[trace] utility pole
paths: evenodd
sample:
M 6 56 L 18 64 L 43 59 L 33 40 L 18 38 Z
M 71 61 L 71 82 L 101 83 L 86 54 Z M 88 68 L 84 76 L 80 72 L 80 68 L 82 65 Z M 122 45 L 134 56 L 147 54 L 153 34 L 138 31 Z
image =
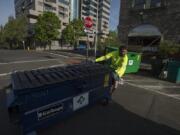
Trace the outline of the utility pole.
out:
M 98 32 L 98 20 L 99 6 L 99 2 L 97 5 L 97 13 L 96 26 L 96 32 L 94 33 L 95 35 L 95 39 L 94 52 L 95 60 L 96 58 L 97 53 L 96 55 L 97 50 L 97 46 Z
M 21 7 L 22 12 L 22 16 L 25 16 L 25 6 L 23 5 L 22 9 Z M 25 50 L 26 49 L 25 44 L 24 38 L 22 42 L 23 44 L 23 49 Z

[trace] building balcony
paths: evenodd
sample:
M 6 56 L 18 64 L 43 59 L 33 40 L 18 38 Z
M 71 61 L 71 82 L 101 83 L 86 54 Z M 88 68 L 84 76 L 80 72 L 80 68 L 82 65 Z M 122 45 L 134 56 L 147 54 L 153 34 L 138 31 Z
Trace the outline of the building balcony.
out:
M 27 16 L 31 16 L 38 17 L 40 13 L 34 10 L 30 10 L 32 9 L 28 10 L 27 15 Z
M 56 0 L 45 0 L 45 2 L 54 3 L 56 3 Z

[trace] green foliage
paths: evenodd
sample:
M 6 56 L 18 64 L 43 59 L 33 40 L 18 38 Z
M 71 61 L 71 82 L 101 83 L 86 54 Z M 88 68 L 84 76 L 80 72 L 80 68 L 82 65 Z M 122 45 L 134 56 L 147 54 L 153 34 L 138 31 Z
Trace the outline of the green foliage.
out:
M 18 43 L 23 41 L 27 36 L 28 22 L 26 17 L 22 16 L 16 19 L 12 18 L 14 17 L 8 17 L 10 18 L 8 22 L 7 24 L 6 22 L 6 26 L 5 24 L 2 34 L 3 32 L 3 36 L 2 36 L 4 39 L 5 40 L 9 43 L 10 47 L 10 48 L 14 48 L 18 47 Z
M 68 24 L 68 26 L 63 30 L 62 35 L 62 39 L 67 43 L 72 44 L 70 45 L 75 45 L 78 41 L 80 37 L 80 36 L 84 36 L 85 34 L 83 26 L 83 21 L 79 19 L 78 20 L 76 19 L 74 20 Z
M 84 35 L 85 34 L 84 31 L 83 25 L 84 27 L 84 25 L 82 20 L 80 19 L 76 19 L 74 20 L 70 23 L 73 27 L 75 34 L 75 39 L 78 40 L 80 36 Z
M 72 26 L 72 25 L 69 24 L 62 32 L 62 39 L 67 43 L 71 44 L 71 45 L 75 44 L 75 41 L 74 30 Z
M 38 17 L 37 22 L 35 26 L 35 36 L 36 40 L 41 41 L 39 42 L 46 43 L 43 45 L 47 45 L 48 44 L 50 46 L 51 41 L 56 39 L 58 38 L 60 34 L 59 30 L 61 27 L 61 22 L 58 17 L 57 17 L 55 13 L 49 12 L 44 12 L 43 14 Z
M 98 37 L 97 42 L 97 50 L 100 50 L 98 51 L 103 52 L 104 51 L 106 46 L 104 42 L 102 42 L 100 37 Z
M 3 36 L 3 26 L 0 26 L 0 45 L 2 45 L 4 39 Z
M 118 38 L 117 32 L 115 31 L 110 31 L 108 37 L 104 40 L 106 41 L 101 41 L 101 38 L 100 37 L 98 38 L 97 47 L 99 51 L 103 51 L 104 50 L 106 46 L 119 47 L 120 46 L 120 42 Z
M 118 47 L 120 46 L 120 41 L 119 43 L 118 35 L 116 31 L 110 31 L 108 37 L 105 41 L 105 43 L 107 46 Z
M 165 41 L 161 42 L 159 49 L 160 51 L 160 55 L 163 57 L 168 57 L 173 55 L 180 54 L 180 45 L 174 42 L 170 41 Z

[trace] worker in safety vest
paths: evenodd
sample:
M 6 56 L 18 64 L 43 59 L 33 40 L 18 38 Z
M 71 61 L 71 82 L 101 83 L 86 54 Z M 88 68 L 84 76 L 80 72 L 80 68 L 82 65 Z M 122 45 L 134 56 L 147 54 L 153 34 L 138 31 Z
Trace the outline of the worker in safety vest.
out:
M 121 84 L 123 84 L 123 80 L 122 77 L 124 74 L 126 70 L 126 67 L 128 63 L 127 49 L 126 46 L 120 46 L 119 49 L 119 51 L 114 51 L 110 53 L 109 53 L 106 55 L 96 59 L 96 62 L 98 62 L 106 60 L 111 59 L 111 63 L 110 67 L 112 70 L 113 82 L 112 82 L 113 84 L 111 90 L 111 94 L 113 93 L 118 86 L 119 82 Z

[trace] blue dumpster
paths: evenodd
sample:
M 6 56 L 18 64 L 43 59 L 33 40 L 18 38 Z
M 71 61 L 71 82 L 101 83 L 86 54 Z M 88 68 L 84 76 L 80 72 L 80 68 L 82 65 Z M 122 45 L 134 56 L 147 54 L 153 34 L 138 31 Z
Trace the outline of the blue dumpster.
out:
M 65 118 L 74 112 L 80 109 L 93 104 L 100 100 L 106 99 L 107 101 L 111 98 L 109 93 L 112 81 L 109 69 L 99 64 L 80 64 L 78 65 L 68 66 L 64 67 L 60 67 L 45 69 L 41 69 L 28 71 L 18 72 L 14 72 L 11 77 L 12 85 L 12 90 L 8 93 L 7 98 L 8 109 L 10 120 L 15 123 L 18 123 L 22 126 L 23 134 L 26 134 L 34 131 L 40 128 L 46 127 Z

